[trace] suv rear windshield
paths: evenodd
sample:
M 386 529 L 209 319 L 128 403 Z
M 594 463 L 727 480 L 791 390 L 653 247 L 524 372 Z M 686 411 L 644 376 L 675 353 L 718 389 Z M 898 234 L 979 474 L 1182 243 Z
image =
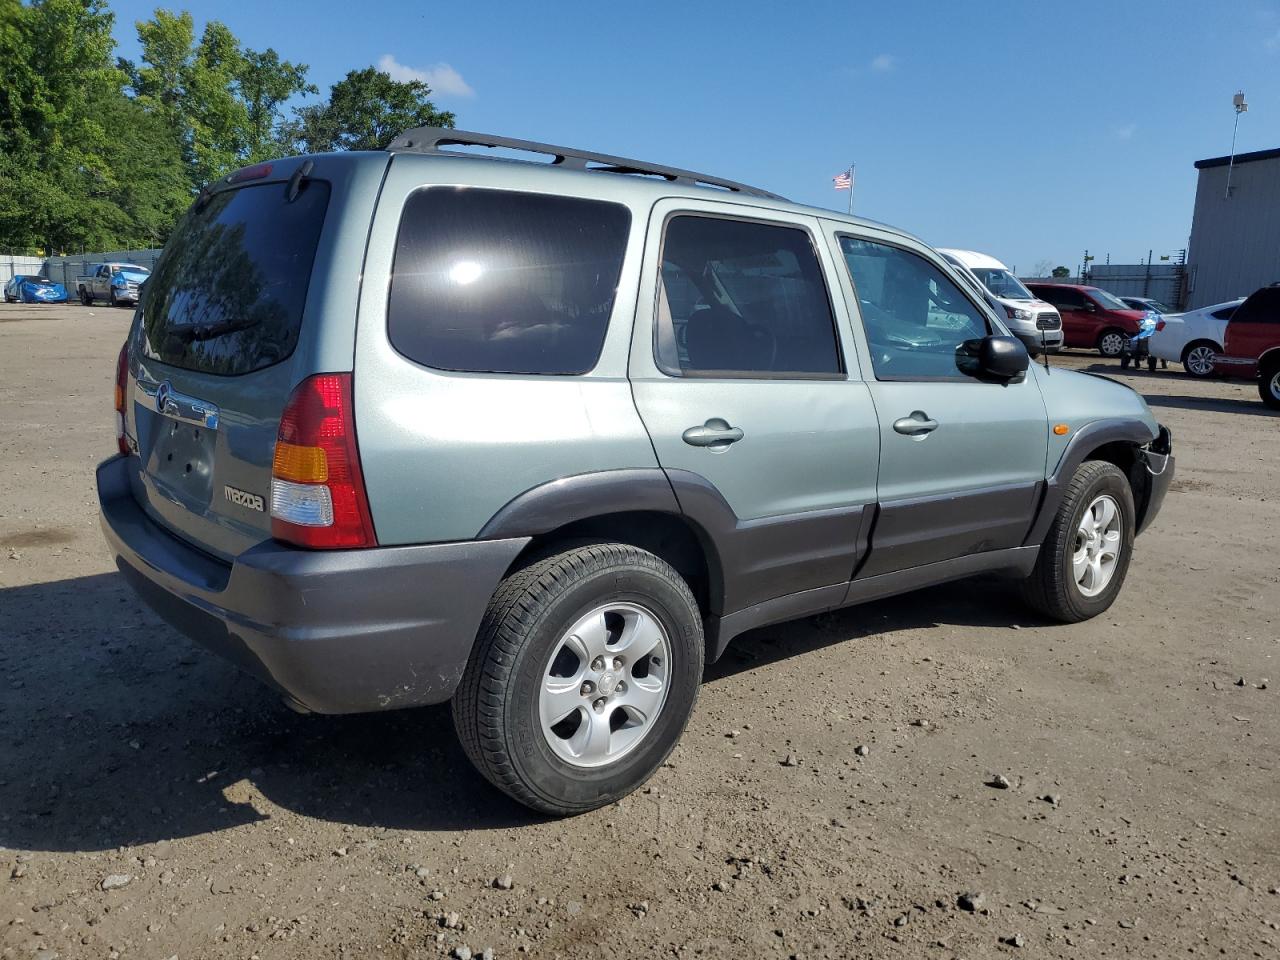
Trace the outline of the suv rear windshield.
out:
M 288 202 L 284 183 L 254 185 L 217 193 L 202 206 L 194 205 L 176 231 L 155 270 L 143 286 L 142 315 L 144 350 L 148 357 L 178 367 L 223 375 L 241 375 L 285 360 L 296 347 L 309 282 L 330 193 L 328 182 L 305 179 L 295 200 Z
M 395 349 L 411 360 L 434 368 L 459 371 L 525 374 L 582 374 L 595 367 L 602 349 L 626 246 L 631 214 L 625 206 L 604 201 L 485 189 L 436 188 L 421 190 L 407 199 L 399 228 L 388 307 L 388 336 Z

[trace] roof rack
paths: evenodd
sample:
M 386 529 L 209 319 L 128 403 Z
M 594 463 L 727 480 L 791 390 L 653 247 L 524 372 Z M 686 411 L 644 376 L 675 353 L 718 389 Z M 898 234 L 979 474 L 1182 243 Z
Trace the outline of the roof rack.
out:
M 386 149 L 390 152 L 409 152 L 451 156 L 467 156 L 471 154 L 439 148 L 451 146 L 478 146 L 518 150 L 552 156 L 551 165 L 585 171 L 656 176 L 680 184 L 699 186 L 711 186 L 750 196 L 778 200 L 785 198 L 756 187 L 687 170 L 648 163 L 642 161 L 550 144 L 447 128 L 422 127 L 407 131 L 396 137 Z

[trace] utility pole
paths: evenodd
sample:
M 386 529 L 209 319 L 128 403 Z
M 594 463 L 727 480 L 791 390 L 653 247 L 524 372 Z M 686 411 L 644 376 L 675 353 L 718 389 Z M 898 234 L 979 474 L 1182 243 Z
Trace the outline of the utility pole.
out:
M 1233 134 L 1224 199 L 1229 199 L 1230 194 L 1238 127 L 1240 115 L 1249 109 L 1243 91 L 1237 91 L 1233 98 L 1233 105 L 1235 112 L 1235 117 L 1233 129 Z

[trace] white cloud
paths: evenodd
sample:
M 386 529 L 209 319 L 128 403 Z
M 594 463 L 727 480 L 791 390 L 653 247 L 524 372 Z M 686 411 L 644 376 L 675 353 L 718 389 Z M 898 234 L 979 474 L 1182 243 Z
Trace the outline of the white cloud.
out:
M 873 71 L 880 72 L 887 72 L 892 70 L 896 65 L 896 57 L 887 53 L 883 53 L 874 57 L 870 62 L 870 67 Z
M 1116 127 L 1115 132 L 1118 139 L 1125 140 L 1129 140 L 1134 137 L 1136 130 L 1136 125 L 1131 123 Z
M 378 63 L 378 69 L 396 81 L 405 82 L 416 80 L 427 84 L 434 93 L 442 97 L 475 97 L 475 91 L 464 79 L 460 73 L 449 64 L 442 62 L 423 69 L 415 68 L 399 63 L 392 54 L 383 54 Z

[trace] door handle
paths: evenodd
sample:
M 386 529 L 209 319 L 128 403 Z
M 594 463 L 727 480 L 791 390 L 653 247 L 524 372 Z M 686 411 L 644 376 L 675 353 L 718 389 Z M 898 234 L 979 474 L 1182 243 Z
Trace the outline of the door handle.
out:
M 704 425 L 690 427 L 682 433 L 683 440 L 690 445 L 721 450 L 744 438 L 744 431 L 740 428 L 730 426 L 728 422 L 720 418 L 707 419 Z
M 939 426 L 938 421 L 931 419 L 924 411 L 916 410 L 906 417 L 901 418 L 893 422 L 893 429 L 900 434 L 911 436 L 922 436 L 932 432 Z

